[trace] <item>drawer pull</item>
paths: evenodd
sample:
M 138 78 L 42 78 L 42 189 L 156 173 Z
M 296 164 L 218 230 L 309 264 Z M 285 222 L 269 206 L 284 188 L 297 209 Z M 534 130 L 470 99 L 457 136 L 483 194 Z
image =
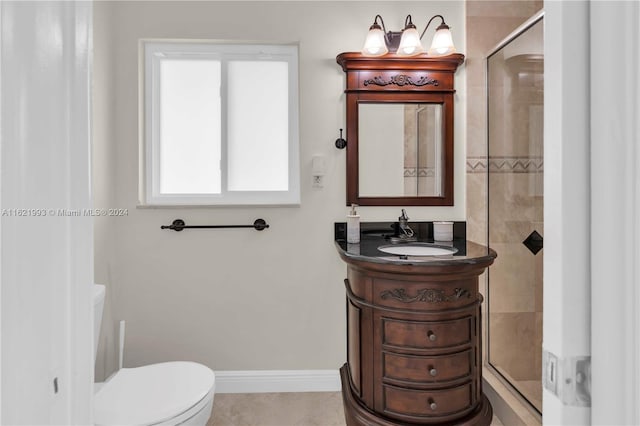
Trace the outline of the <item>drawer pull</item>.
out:
M 429 374 L 433 377 L 435 377 L 437 375 L 437 371 L 436 368 L 432 368 L 429 370 Z
M 436 341 L 437 337 L 432 331 L 428 331 L 427 336 L 430 341 Z
M 437 405 L 434 400 L 430 398 L 428 401 L 429 405 L 429 408 L 433 411 L 437 410 Z

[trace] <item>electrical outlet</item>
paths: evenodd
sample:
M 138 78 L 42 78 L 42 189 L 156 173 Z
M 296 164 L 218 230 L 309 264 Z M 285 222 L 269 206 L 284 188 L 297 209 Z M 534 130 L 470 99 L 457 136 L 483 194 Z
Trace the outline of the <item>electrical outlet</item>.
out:
M 313 181 L 312 186 L 316 188 L 322 188 L 323 186 L 323 176 L 318 175 L 314 175 L 313 177 Z

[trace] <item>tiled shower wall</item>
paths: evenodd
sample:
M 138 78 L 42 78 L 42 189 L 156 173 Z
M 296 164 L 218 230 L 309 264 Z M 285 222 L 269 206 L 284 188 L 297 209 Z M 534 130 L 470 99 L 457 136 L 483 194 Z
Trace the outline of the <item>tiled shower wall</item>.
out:
M 466 61 L 467 73 L 467 225 L 469 240 L 488 243 L 487 213 L 488 170 L 491 170 L 492 224 L 492 238 L 491 245 L 498 253 L 495 267 L 491 269 L 491 287 L 489 316 L 491 340 L 485 347 L 493 364 L 500 367 L 526 396 L 536 405 L 540 386 L 534 383 L 540 379 L 541 352 L 542 284 L 542 253 L 537 255 L 533 264 L 518 262 L 517 251 L 525 248 L 517 241 L 509 241 L 526 231 L 513 229 L 528 225 L 527 218 L 542 217 L 542 152 L 518 151 L 518 145 L 492 139 L 491 157 L 487 158 L 488 147 L 487 136 L 486 69 L 486 55 L 504 38 L 543 7 L 543 1 L 468 1 L 466 21 L 467 41 Z M 513 136 L 523 133 L 515 126 L 505 123 L 505 127 Z M 500 121 L 509 120 L 508 113 Z M 541 223 L 536 228 L 542 233 Z M 528 391 L 527 387 L 534 387 L 534 391 Z M 524 197 L 518 194 L 534 195 Z
M 404 183 L 405 195 L 412 196 L 440 196 L 442 192 L 442 186 L 440 180 L 436 181 L 436 172 L 441 168 L 441 164 L 436 164 L 437 155 L 436 144 L 441 145 L 442 139 L 442 126 L 437 124 L 441 122 L 442 106 L 438 104 L 407 104 L 404 108 Z
M 467 230 L 469 239 L 486 244 L 487 240 L 487 122 L 485 86 L 486 71 L 485 60 L 487 53 L 514 30 L 543 7 L 543 0 L 524 0 L 520 1 L 467 1 L 466 40 L 467 46 L 465 63 L 467 80 L 467 126 L 466 130 L 467 150 Z

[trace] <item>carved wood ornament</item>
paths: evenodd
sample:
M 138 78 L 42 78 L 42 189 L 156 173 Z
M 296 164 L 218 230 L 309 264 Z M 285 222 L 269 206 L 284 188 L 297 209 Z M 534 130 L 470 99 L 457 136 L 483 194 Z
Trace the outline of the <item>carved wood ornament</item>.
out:
M 419 290 L 415 296 L 409 296 L 404 288 L 399 288 L 392 290 L 388 290 L 381 292 L 380 297 L 384 299 L 392 298 L 405 303 L 421 302 L 434 303 L 438 303 L 455 301 L 466 296 L 467 298 L 471 298 L 471 294 L 467 289 L 455 288 L 452 295 L 446 295 L 444 290 L 429 289 L 427 288 Z
M 367 86 L 373 84 L 380 86 L 386 86 L 390 84 L 394 84 L 400 86 L 410 85 L 417 86 L 431 85 L 436 86 L 440 85 L 438 81 L 427 76 L 422 76 L 416 82 L 411 75 L 400 74 L 392 76 L 387 80 L 384 79 L 383 76 L 377 76 L 372 79 L 368 79 L 364 81 L 364 85 Z

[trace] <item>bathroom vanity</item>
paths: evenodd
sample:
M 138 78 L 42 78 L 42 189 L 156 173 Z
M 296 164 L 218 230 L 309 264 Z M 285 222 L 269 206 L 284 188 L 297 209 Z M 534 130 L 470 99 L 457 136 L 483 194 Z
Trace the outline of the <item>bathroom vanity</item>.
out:
M 345 282 L 347 301 L 347 363 L 340 369 L 346 422 L 349 426 L 396 425 L 490 425 L 492 418 L 492 407 L 482 392 L 481 304 L 482 298 L 478 291 L 478 277 L 495 259 L 496 253 L 487 247 L 462 239 L 447 243 L 435 243 L 436 248 L 448 249 L 448 254 L 432 256 L 395 255 L 383 252 L 380 248 L 389 245 L 388 225 L 378 225 L 380 232 L 371 226 L 364 225 L 360 244 L 348 244 L 341 237 L 340 224 L 336 224 L 336 247 L 340 256 L 349 265 Z M 421 243 L 406 246 L 432 247 L 432 225 L 426 224 L 416 231 Z

